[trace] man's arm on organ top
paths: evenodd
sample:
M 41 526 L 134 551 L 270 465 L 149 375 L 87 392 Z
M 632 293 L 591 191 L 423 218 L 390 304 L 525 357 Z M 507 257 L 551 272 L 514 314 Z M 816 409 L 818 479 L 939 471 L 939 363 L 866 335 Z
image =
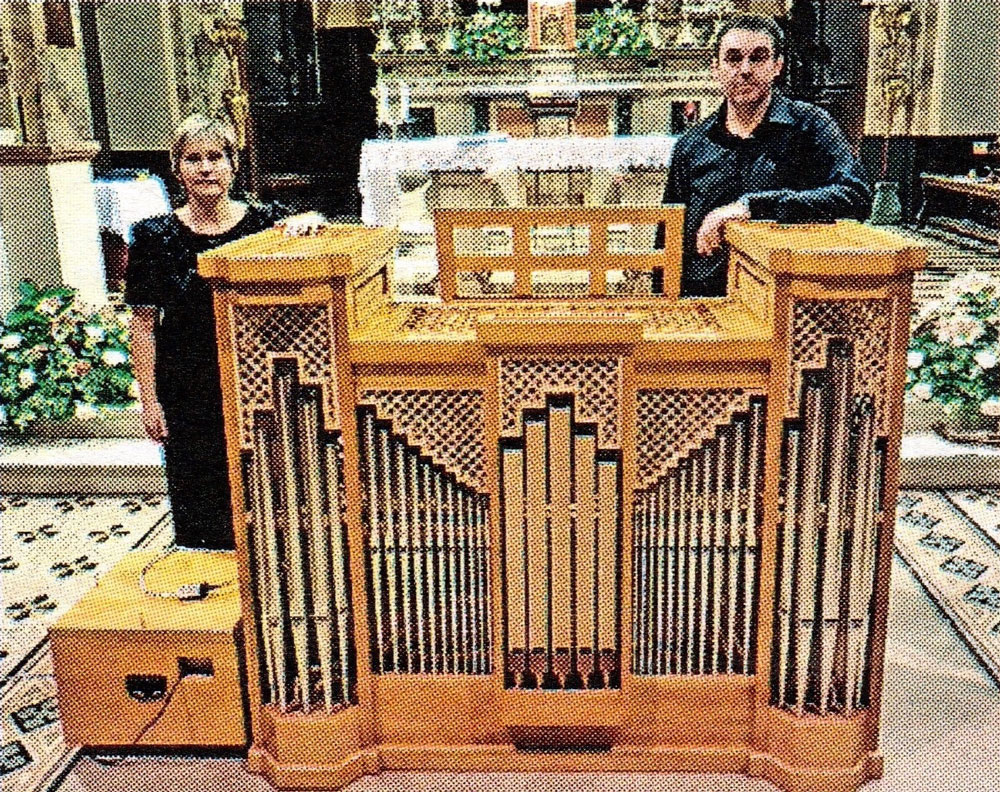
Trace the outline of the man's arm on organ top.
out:
M 790 223 L 843 218 L 866 219 L 870 213 L 872 197 L 864 171 L 852 152 L 845 136 L 831 116 L 819 108 L 812 108 L 806 127 L 807 134 L 812 140 L 813 153 L 803 167 L 811 167 L 817 172 L 818 187 L 802 190 L 784 189 L 747 193 L 743 197 L 753 219 L 767 219 Z

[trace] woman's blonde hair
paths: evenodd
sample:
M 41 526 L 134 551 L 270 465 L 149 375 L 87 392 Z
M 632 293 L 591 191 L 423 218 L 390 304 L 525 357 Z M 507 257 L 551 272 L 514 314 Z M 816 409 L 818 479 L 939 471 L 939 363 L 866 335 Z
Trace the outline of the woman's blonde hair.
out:
M 203 137 L 208 137 L 213 139 L 218 143 L 229 160 L 235 171 L 237 167 L 237 156 L 236 135 L 232 126 L 227 122 L 221 119 L 211 118 L 202 114 L 193 114 L 182 121 L 175 130 L 170 148 L 170 158 L 172 170 L 175 174 L 179 172 L 180 162 L 185 149 L 192 140 Z

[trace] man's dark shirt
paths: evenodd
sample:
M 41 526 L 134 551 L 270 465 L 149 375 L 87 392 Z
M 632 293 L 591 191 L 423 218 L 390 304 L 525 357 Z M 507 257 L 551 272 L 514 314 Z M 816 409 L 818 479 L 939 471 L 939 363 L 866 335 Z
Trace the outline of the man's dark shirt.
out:
M 745 198 L 753 219 L 769 219 L 784 223 L 826 221 L 841 218 L 865 219 L 870 211 L 871 195 L 865 175 L 840 128 L 828 113 L 814 105 L 789 99 L 775 92 L 765 117 L 749 139 L 742 139 L 726 130 L 726 105 L 679 138 L 672 155 L 664 202 L 686 204 L 682 294 L 724 293 L 728 252 L 724 246 L 708 257 L 699 257 L 696 248 L 696 234 L 706 216 L 711 210 Z

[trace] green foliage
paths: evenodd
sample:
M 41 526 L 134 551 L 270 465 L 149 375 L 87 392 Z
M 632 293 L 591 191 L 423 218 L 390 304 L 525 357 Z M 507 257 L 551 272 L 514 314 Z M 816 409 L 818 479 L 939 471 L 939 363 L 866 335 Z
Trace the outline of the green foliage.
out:
M 64 287 L 40 289 L 31 281 L 19 284 L 20 300 L 0 325 L 0 424 L 9 424 L 22 430 L 38 419 L 64 420 L 72 416 L 91 417 L 101 409 L 125 407 L 135 401 L 136 387 L 130 364 L 128 330 L 126 309 L 110 305 L 93 312 L 77 301 L 74 290 Z
M 943 301 L 927 306 L 916 318 L 908 356 L 908 374 L 906 388 L 910 397 L 919 400 L 933 400 L 966 411 L 977 411 L 989 416 L 1000 416 L 1000 280 L 974 270 L 953 280 Z
M 624 0 L 613 0 L 610 8 L 593 12 L 591 27 L 587 29 L 577 43 L 578 50 L 602 57 L 616 56 L 629 57 L 648 57 L 652 50 L 652 44 L 637 14 L 626 7 Z
M 509 12 L 496 12 L 482 4 L 479 10 L 469 18 L 457 37 L 458 53 L 482 63 L 489 63 L 520 52 L 524 49 L 525 34 L 520 28 L 516 16 Z

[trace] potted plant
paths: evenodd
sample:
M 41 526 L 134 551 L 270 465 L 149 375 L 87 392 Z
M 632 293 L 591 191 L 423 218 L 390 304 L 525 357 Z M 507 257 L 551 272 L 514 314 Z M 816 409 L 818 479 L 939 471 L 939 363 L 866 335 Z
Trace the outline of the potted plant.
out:
M 601 57 L 617 56 L 630 57 L 648 57 L 652 50 L 652 42 L 638 15 L 626 6 L 625 0 L 612 0 L 611 7 L 593 12 L 591 25 L 583 34 L 578 42 L 578 49 L 589 54 Z
M 466 22 L 457 38 L 457 49 L 460 54 L 482 63 L 489 63 L 520 52 L 524 49 L 524 31 L 520 29 L 516 16 L 509 12 L 498 12 L 494 9 L 500 0 L 478 0 L 478 10 Z
M 74 290 L 62 287 L 41 289 L 28 280 L 19 286 L 20 300 L 0 325 L 0 425 L 20 433 L 36 424 L 76 420 L 84 422 L 92 421 L 108 411 L 121 411 L 135 402 L 139 390 L 131 369 L 129 350 L 127 308 L 109 305 L 95 311 L 78 302 Z
M 950 283 L 943 300 L 925 305 L 916 316 L 907 359 L 908 371 L 906 389 L 909 400 L 917 402 L 933 402 L 943 405 L 950 423 L 939 430 L 951 440 L 1000 441 L 997 429 L 1000 418 L 1000 280 L 985 273 L 973 271 L 957 277 Z

